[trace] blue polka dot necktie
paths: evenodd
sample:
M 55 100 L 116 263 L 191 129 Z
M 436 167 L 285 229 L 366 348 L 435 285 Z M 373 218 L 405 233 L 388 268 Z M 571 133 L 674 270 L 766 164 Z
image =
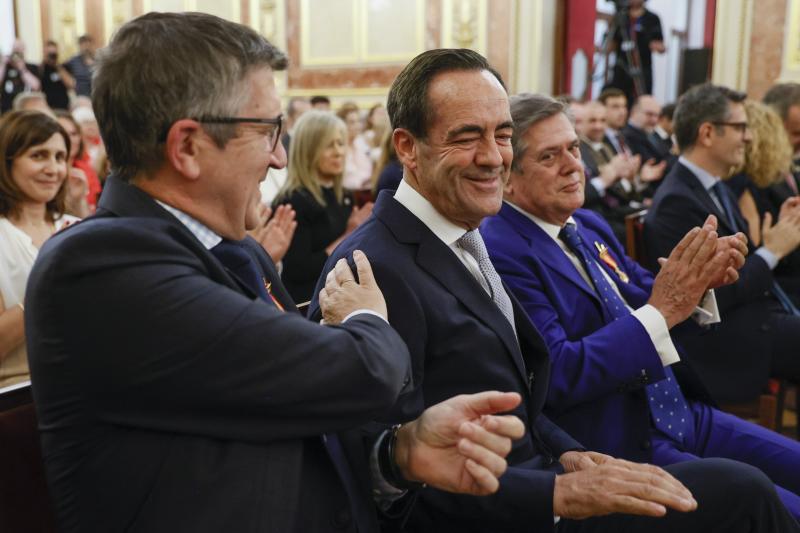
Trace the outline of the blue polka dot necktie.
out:
M 245 245 L 240 242 L 224 239 L 209 251 L 244 284 L 270 305 L 276 305 L 266 287 L 266 281 L 263 271 Z M 326 433 L 321 438 L 324 446 L 331 458 L 338 472 L 353 507 L 354 513 L 364 512 L 354 502 L 358 501 L 355 482 L 338 436 L 334 433 Z
M 652 420 L 657 429 L 679 442 L 683 442 L 692 430 L 691 415 L 687 403 L 670 367 L 664 367 L 666 378 L 660 382 L 647 385 L 646 390 Z M 630 315 L 630 310 L 606 276 L 579 234 L 575 225 L 567 223 L 560 232 L 559 237 L 581 261 L 603 305 L 605 315 L 608 322 Z

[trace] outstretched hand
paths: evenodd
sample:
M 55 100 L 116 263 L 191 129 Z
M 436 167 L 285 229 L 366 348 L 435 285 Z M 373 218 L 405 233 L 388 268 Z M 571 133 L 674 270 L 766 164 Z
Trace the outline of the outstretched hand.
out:
M 507 465 L 505 458 L 512 449 L 512 441 L 523 437 L 525 430 L 523 423 L 515 416 L 495 414 L 514 409 L 522 401 L 519 394 L 491 391 L 476 394 L 456 396 L 429 408 L 416 420 L 401 427 L 398 436 L 395 460 L 405 478 L 411 481 L 424 482 L 431 486 L 450 492 L 478 495 L 493 494 L 499 487 L 498 478 L 505 472 Z

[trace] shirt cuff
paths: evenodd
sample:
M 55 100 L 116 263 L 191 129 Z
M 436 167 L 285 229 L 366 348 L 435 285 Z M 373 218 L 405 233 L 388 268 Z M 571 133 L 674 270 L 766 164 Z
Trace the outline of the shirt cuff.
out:
M 714 290 L 710 289 L 705 294 L 701 300 L 700 304 L 696 308 L 692 315 L 692 317 L 698 325 L 705 326 L 721 322 L 721 319 L 715 295 Z
M 777 266 L 778 260 L 774 253 L 763 246 L 758 248 L 755 252 L 755 254 L 761 256 L 767 264 L 771 271 Z
M 600 196 L 604 196 L 606 188 L 602 178 L 598 176 L 593 178 L 588 182 L 593 186 Z
M 666 321 L 663 316 L 656 308 L 648 304 L 632 312 L 632 315 L 642 324 L 649 336 L 661 360 L 663 366 L 665 367 L 680 361 L 679 355 L 672 341 Z
M 348 314 L 344 319 L 343 319 L 341 323 L 345 323 L 346 321 L 355 316 L 361 314 L 367 314 L 375 316 L 380 318 L 388 324 L 388 320 L 384 316 L 379 313 L 369 309 L 358 309 Z
M 398 489 L 389 483 L 383 476 L 381 472 L 379 460 L 379 450 L 383 439 L 387 437 L 391 430 L 388 430 L 383 432 L 377 440 L 372 448 L 369 459 L 374 501 L 383 510 L 387 510 L 396 501 L 404 496 L 407 492 L 407 490 Z

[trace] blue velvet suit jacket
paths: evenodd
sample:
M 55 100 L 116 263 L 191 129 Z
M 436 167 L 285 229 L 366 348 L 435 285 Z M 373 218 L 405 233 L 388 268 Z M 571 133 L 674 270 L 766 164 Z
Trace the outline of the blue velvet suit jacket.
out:
M 495 267 L 543 336 L 549 348 L 552 361 L 552 374 L 545 411 L 559 425 L 591 449 L 635 460 L 648 460 L 650 456 L 650 419 L 644 386 L 665 378 L 663 366 L 649 335 L 639 321 L 632 315 L 607 323 L 600 300 L 594 288 L 587 283 L 558 244 L 529 218 L 505 202 L 499 214 L 484 221 L 481 231 Z M 630 278 L 626 284 L 604 261 L 597 260 L 617 285 L 624 299 L 635 310 L 648 302 L 653 280 L 652 274 L 630 259 L 606 222 L 594 212 L 580 209 L 573 216 L 583 240 L 596 255 L 595 242 L 605 244 L 619 267 Z
M 527 425 L 527 435 L 515 443 L 509 457 L 509 468 L 502 478 L 499 492 L 489 497 L 457 496 L 429 489 L 421 492 L 412 512 L 409 528 L 416 531 L 517 531 L 521 532 L 548 531 L 553 527 L 552 496 L 558 457 L 567 450 L 578 449 L 582 446 L 541 414 L 548 385 L 550 366 L 546 345 L 512 295 L 517 336 L 504 316 L 482 287 L 451 250 L 408 210 L 393 198 L 391 192 L 385 191 L 379 195 L 371 217 L 340 245 L 328 261 L 320 282 L 340 257 L 350 260 L 353 250 L 360 249 L 367 255 L 388 306 L 389 321 L 407 343 L 411 354 L 414 390 L 401 396 L 390 417 L 395 421 L 407 420 L 419 415 L 425 407 L 459 394 L 493 390 L 520 392 L 523 402 L 514 412 Z M 314 300 L 310 316 L 318 316 L 318 306 Z

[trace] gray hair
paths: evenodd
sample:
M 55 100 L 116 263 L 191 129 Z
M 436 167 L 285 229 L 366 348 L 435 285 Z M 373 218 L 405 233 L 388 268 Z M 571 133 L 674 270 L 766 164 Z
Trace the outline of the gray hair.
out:
M 149 13 L 127 23 L 120 28 L 107 48 L 100 53 L 93 82 L 93 107 L 112 167 L 120 179 L 127 180 L 157 168 L 163 161 L 162 145 L 172 124 L 180 119 L 205 116 L 236 116 L 248 95 L 245 79 L 253 70 L 261 67 L 282 70 L 287 66 L 287 56 L 251 29 L 211 15 L 199 13 Z M 204 129 L 219 147 L 223 147 L 236 133 L 235 125 L 204 125 Z
M 784 121 L 787 119 L 790 107 L 795 106 L 800 106 L 800 84 L 796 83 L 789 82 L 785 83 L 780 83 L 775 85 L 769 89 L 763 98 L 763 102 L 775 109 Z
M 562 102 L 546 95 L 527 93 L 521 93 L 510 98 L 510 106 L 512 119 L 514 124 L 512 142 L 513 154 L 512 171 L 522 172 L 521 161 L 528 147 L 523 138 L 525 134 L 532 126 L 541 121 L 561 113 L 574 122 L 567 106 Z

